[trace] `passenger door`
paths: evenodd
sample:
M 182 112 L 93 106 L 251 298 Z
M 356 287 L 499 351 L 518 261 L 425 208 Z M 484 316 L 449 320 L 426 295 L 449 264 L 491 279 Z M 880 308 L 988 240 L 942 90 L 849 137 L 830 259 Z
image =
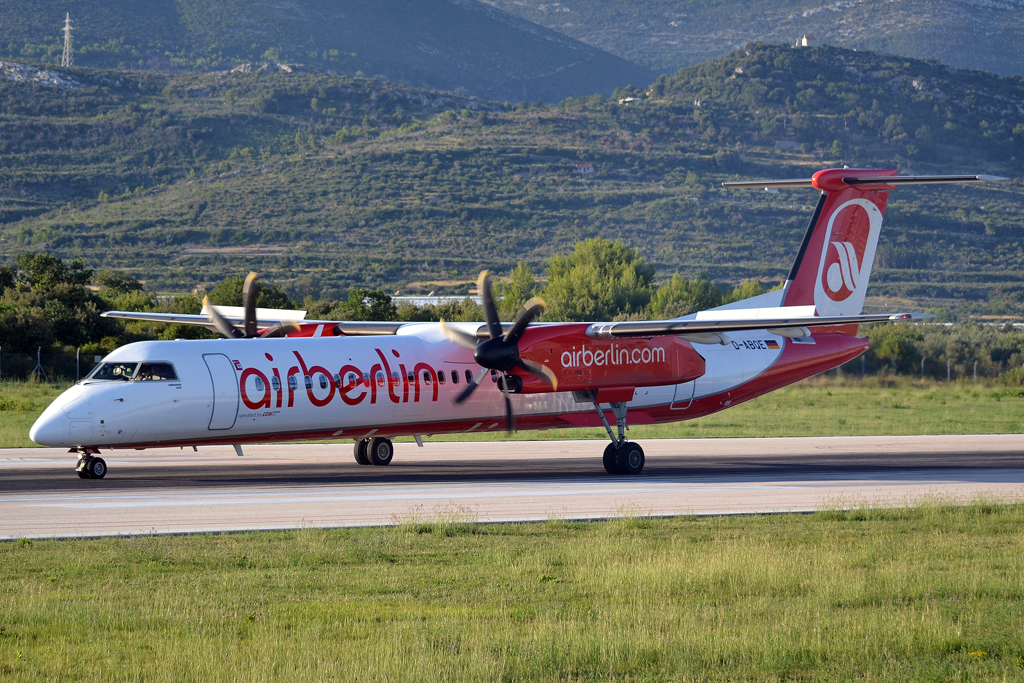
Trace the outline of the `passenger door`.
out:
M 204 354 L 203 358 L 209 371 L 213 388 L 213 404 L 208 430 L 225 430 L 230 429 L 234 426 L 237 416 L 239 405 L 239 385 L 235 368 L 227 356 L 223 354 Z

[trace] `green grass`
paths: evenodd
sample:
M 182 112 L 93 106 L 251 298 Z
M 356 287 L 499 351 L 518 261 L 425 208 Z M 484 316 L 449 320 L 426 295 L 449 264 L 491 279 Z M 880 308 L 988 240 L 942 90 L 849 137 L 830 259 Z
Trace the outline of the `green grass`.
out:
M 705 418 L 664 425 L 633 426 L 629 432 L 630 439 L 871 435 L 1020 433 L 1024 428 L 1024 390 L 968 380 L 949 383 L 905 378 L 870 377 L 864 380 L 829 376 L 807 380 Z M 34 446 L 27 434 L 35 418 L 67 385 L 6 382 L 0 385 L 0 448 Z M 429 438 L 435 441 L 489 441 L 555 439 L 606 439 L 603 428 L 575 428 L 562 430 L 523 431 L 510 435 L 504 433 L 439 435 Z
M 1024 506 L 975 505 L 961 508 L 934 505 L 905 509 L 766 516 L 477 526 L 455 514 L 439 522 L 410 522 L 394 528 L 146 538 L 0 543 L 0 676 L 7 680 L 493 680 L 750 681 L 883 679 L 901 681 L 1024 680 L 1024 533 Z
M 69 383 L 43 383 L 12 381 L 1 381 L 0 386 L 0 448 L 25 447 L 35 446 L 28 436 L 32 424 L 48 405 L 63 391 L 68 388 Z
M 952 383 L 885 377 L 870 377 L 865 380 L 827 376 L 803 381 L 711 416 L 678 423 L 632 427 L 628 432 L 629 439 L 810 436 L 1019 433 L 1024 429 L 1024 390 L 981 382 L 961 381 Z M 468 441 L 473 440 L 606 439 L 605 431 L 601 427 L 559 430 L 471 435 L 437 435 L 430 440 Z

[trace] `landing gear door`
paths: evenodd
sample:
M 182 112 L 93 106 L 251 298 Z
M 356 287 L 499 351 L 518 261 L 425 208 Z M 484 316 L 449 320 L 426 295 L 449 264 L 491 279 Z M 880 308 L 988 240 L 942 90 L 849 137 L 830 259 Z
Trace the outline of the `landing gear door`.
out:
M 238 412 L 239 402 L 239 386 L 235 368 L 226 355 L 220 354 L 204 354 L 203 358 L 210 373 L 213 389 L 213 403 L 208 430 L 227 430 L 234 426 Z
M 696 379 L 691 381 L 675 385 L 674 390 L 674 397 L 669 409 L 676 410 L 685 410 L 689 408 L 692 402 L 694 394 Z

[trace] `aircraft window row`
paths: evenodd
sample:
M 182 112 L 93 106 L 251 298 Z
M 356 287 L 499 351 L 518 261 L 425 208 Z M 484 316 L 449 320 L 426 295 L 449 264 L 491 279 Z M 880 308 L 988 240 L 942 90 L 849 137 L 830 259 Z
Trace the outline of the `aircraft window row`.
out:
M 92 370 L 84 379 L 90 381 L 157 381 L 177 381 L 178 377 L 172 364 L 164 362 L 138 363 L 112 362 L 104 362 Z
M 338 373 L 332 377 L 317 372 L 317 382 L 321 389 L 327 389 L 332 379 L 336 387 L 340 389 L 344 386 L 351 386 L 362 384 L 369 386 L 371 379 L 369 373 L 363 373 L 361 378 L 357 373 L 350 372 L 345 375 L 344 381 Z M 152 364 L 150 365 L 167 366 L 159 371 L 172 379 L 176 379 L 173 368 L 170 364 Z M 383 370 L 376 372 L 375 379 L 379 387 L 385 386 L 387 377 Z M 295 374 L 287 377 L 288 388 L 293 391 L 298 390 L 298 382 Z M 280 391 L 282 386 L 281 380 L 275 376 L 270 379 L 271 388 L 275 391 Z M 422 381 L 426 384 L 432 384 L 433 376 L 429 370 L 424 370 L 422 374 Z M 458 370 L 451 370 L 450 375 L 452 384 L 460 384 L 460 375 Z M 306 389 L 313 389 L 313 377 L 304 374 L 303 383 Z M 442 370 L 437 372 L 437 382 L 443 386 L 447 381 L 446 372 Z M 392 386 L 398 386 L 400 382 L 400 376 L 398 372 L 392 372 L 391 377 Z M 265 386 L 263 380 L 256 377 L 256 391 L 264 391 Z M 473 375 L 471 370 L 465 369 L 465 382 L 472 383 Z M 412 383 L 416 381 L 416 375 L 410 371 L 405 375 L 408 382 Z M 119 364 L 133 368 L 134 364 Z

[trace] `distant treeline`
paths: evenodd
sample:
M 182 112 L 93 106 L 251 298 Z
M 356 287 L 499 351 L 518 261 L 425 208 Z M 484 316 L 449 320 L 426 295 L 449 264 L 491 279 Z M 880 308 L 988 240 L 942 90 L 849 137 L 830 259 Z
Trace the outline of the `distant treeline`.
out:
M 67 263 L 46 253 L 20 256 L 15 267 L 0 267 L 0 353 L 19 355 L 20 363 L 6 366 L 6 375 L 26 375 L 34 363 L 34 353 L 41 348 L 49 355 L 81 353 L 87 358 L 108 353 L 124 343 L 149 339 L 208 338 L 217 335 L 199 327 L 122 321 L 100 317 L 102 310 L 157 311 L 199 314 L 202 300 L 201 293 L 157 296 L 124 271 L 105 270 L 95 274 L 80 261 Z M 530 267 L 521 263 L 494 287 L 502 320 L 513 320 L 526 301 L 538 294 L 548 301 L 543 320 L 590 321 L 673 318 L 764 293 L 764 287 L 752 279 L 733 289 L 703 275 L 690 280 L 677 274 L 658 285 L 654 281 L 654 268 L 644 260 L 639 251 L 620 242 L 596 239 L 579 242 L 570 255 L 552 258 L 547 264 L 545 283 L 539 282 Z M 1024 385 L 1024 332 L 1011 326 L 960 324 L 877 325 L 864 328 L 872 343 L 864 358 L 847 365 L 846 370 L 954 379 L 966 377 L 997 378 L 1008 384 Z M 396 306 L 391 296 L 381 291 L 354 287 L 342 301 L 307 296 L 303 304 L 308 318 L 338 320 L 483 321 L 482 311 L 471 298 L 427 307 Z M 212 304 L 242 305 L 242 276 L 223 279 L 208 295 Z M 300 306 L 274 285 L 259 282 L 257 305 L 266 308 L 295 308 Z M 67 375 L 71 366 L 66 360 L 57 371 Z

